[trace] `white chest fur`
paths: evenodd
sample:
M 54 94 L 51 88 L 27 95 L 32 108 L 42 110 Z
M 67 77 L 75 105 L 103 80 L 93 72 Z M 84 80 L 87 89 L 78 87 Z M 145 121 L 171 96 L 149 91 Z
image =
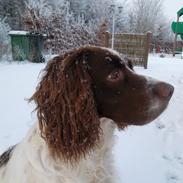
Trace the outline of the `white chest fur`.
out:
M 80 160 L 77 164 L 73 165 L 67 164 L 60 160 L 53 160 L 49 153 L 47 146 L 45 142 L 40 136 L 40 132 L 38 126 L 36 125 L 32 128 L 25 139 L 21 143 L 17 145 L 7 165 L 0 169 L 0 182 L 3 183 L 67 183 L 113 183 L 114 181 L 112 177 L 113 173 L 112 162 L 113 164 L 112 155 L 112 147 L 114 143 L 113 135 L 115 126 L 111 120 L 103 118 L 101 121 L 101 126 L 103 133 L 101 136 L 101 138 L 99 146 L 84 158 Z

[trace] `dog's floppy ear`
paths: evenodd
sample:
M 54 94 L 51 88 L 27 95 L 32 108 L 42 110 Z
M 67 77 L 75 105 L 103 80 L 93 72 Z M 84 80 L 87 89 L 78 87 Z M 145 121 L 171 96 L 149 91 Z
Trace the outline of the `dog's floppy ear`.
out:
M 43 137 L 47 143 L 50 150 L 54 157 L 58 157 L 60 155 L 66 160 L 76 161 L 83 155 L 84 155 L 97 145 L 100 134 L 100 125 L 92 90 L 91 89 L 91 79 L 87 70 L 87 57 L 89 57 L 86 47 L 67 53 L 63 56 L 56 57 L 48 63 L 41 81 L 38 86 L 36 91 L 30 100 L 34 100 L 37 105 L 37 113 L 41 132 Z

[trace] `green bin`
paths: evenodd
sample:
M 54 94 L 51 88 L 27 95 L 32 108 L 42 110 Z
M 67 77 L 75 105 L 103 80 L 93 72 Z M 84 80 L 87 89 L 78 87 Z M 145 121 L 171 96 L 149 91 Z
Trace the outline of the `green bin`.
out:
M 45 60 L 42 54 L 43 46 L 45 35 L 46 34 L 33 33 L 26 31 L 10 31 L 9 34 L 11 38 L 12 50 L 12 54 L 13 60 L 18 61 L 29 60 L 29 61 L 38 63 L 40 62 L 44 62 Z

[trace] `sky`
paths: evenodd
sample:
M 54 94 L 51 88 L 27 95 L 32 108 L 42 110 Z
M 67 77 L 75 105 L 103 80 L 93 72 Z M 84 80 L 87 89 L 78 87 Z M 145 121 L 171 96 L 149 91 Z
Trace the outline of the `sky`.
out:
M 166 17 L 171 20 L 175 20 L 176 22 L 177 16 L 177 11 L 179 11 L 182 7 L 183 9 L 183 0 L 163 0 L 163 11 Z M 132 0 L 127 0 L 127 2 L 131 3 L 134 1 Z M 119 2 L 124 0 L 118 0 Z M 183 20 L 183 18 L 180 19 Z
M 168 16 L 166 17 L 176 21 L 177 17 L 177 14 L 176 14 L 179 9 L 183 8 L 183 0 L 164 0 L 164 5 L 163 3 L 164 8 L 164 12 L 165 16 Z

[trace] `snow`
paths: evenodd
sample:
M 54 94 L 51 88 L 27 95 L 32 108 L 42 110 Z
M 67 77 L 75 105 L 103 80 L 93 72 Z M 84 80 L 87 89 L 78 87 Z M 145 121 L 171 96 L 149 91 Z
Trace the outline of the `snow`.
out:
M 175 91 L 171 101 L 167 110 L 156 120 L 152 123 L 143 127 L 129 127 L 125 132 L 121 133 L 117 132 L 118 142 L 115 148 L 115 159 L 118 166 L 118 171 L 122 180 L 122 182 L 127 183 L 183 183 L 183 111 L 183 97 L 182 93 L 183 87 L 183 60 L 179 59 L 165 58 L 161 58 L 153 56 L 149 57 L 150 62 L 147 71 L 141 68 L 137 68 L 136 71 L 141 74 L 148 75 L 167 82 L 171 83 L 175 87 Z
M 29 31 L 9 31 L 9 35 L 31 35 L 31 32 Z M 46 34 L 40 34 L 44 37 L 45 37 L 48 35 Z M 33 33 L 33 35 L 34 35 L 34 34 Z
M 29 34 L 29 31 L 9 31 L 9 35 L 25 35 Z
M 160 80 L 166 81 L 174 85 L 175 91 L 168 108 L 161 116 L 149 125 L 139 127 L 133 126 L 129 127 L 123 132 L 116 131 L 116 144 L 114 148 L 114 155 L 116 170 L 119 176 L 118 183 L 183 183 L 183 106 L 183 97 L 182 93 L 183 89 L 183 60 L 169 56 L 162 58 L 152 54 L 149 58 L 149 63 L 147 71 L 140 67 L 135 68 L 136 72 L 154 77 Z M 0 144 L 0 154 L 11 145 L 19 142 L 25 135 L 32 124 L 36 121 L 36 117 L 34 113 L 31 113 L 34 108 L 33 104 L 28 104 L 25 99 L 30 97 L 34 91 L 39 79 L 38 75 L 45 66 L 45 64 L 22 63 L 12 63 L 4 62 L 0 64 Z

